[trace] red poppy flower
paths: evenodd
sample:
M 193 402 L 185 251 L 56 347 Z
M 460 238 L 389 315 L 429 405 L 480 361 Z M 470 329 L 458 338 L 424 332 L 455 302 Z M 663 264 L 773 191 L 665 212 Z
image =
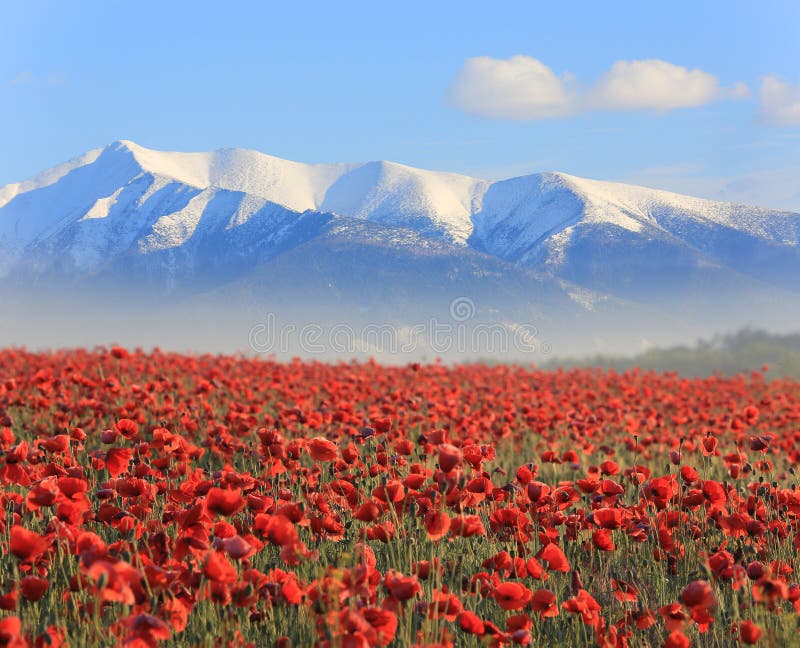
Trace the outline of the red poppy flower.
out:
M 371 540 L 377 540 L 381 542 L 387 543 L 394 538 L 396 529 L 394 523 L 387 521 L 368 527 L 365 531 L 366 537 Z
M 26 496 L 25 503 L 29 510 L 36 511 L 43 507 L 53 506 L 56 502 L 59 492 L 55 477 L 51 476 L 44 479 L 39 483 L 31 487 Z
M 114 443 L 119 435 L 118 429 L 114 428 L 110 428 L 103 431 L 100 435 L 100 439 L 101 443 L 109 445 Z
M 762 636 L 762 629 L 751 621 L 747 620 L 739 623 L 737 627 L 739 637 L 744 644 L 756 644 Z
M 21 578 L 19 583 L 20 591 L 25 599 L 33 602 L 38 601 L 44 596 L 50 585 L 49 581 L 45 578 L 41 578 L 36 576 L 28 576 Z
M 422 588 L 416 576 L 406 576 L 391 570 L 386 573 L 384 580 L 384 585 L 394 599 L 401 601 L 405 601 L 410 599 L 422 592 Z
M 183 632 L 187 626 L 189 614 L 191 607 L 178 598 L 169 598 L 161 605 L 160 612 L 161 616 L 170 624 L 174 632 Z
M 743 411 L 744 416 L 747 422 L 751 425 L 755 424 L 757 422 L 760 413 L 758 408 L 752 405 L 748 405 L 750 406 L 745 407 Z
M 20 560 L 27 562 L 39 557 L 51 546 L 51 540 L 36 533 L 28 530 L 18 525 L 14 525 L 11 530 L 11 553 Z
M 430 577 L 431 571 L 432 566 L 431 561 L 424 560 L 412 564 L 412 569 L 411 571 L 421 579 L 426 580 Z
M 754 582 L 751 589 L 753 598 L 756 602 L 763 603 L 773 606 L 776 601 L 788 599 L 789 591 L 787 584 L 783 580 L 775 578 L 771 578 L 765 575 Z
M 234 536 L 222 539 L 219 543 L 219 548 L 236 560 L 247 558 L 257 553 L 257 548 L 239 535 Z
M 69 449 L 70 437 L 66 433 L 39 440 L 39 447 L 53 453 L 65 453 Z M 27 444 L 24 444 L 26 448 L 27 450 Z
M 447 535 L 451 525 L 451 521 L 448 515 L 441 511 L 429 511 L 425 516 L 424 523 L 428 537 L 432 540 L 438 540 Z
M 360 505 L 353 514 L 354 518 L 363 522 L 374 522 L 380 519 L 382 515 L 382 511 L 374 501 L 369 500 Z
M 23 463 L 28 455 L 29 447 L 27 441 L 22 441 L 22 442 L 7 450 L 5 454 L 5 461 L 6 465 Z M 41 447 L 45 444 L 47 440 L 40 440 L 38 445 Z
M 130 357 L 130 353 L 123 347 L 117 346 L 113 346 L 110 350 L 111 356 L 117 359 L 126 359 Z
M 299 538 L 296 527 L 288 518 L 283 515 L 266 516 L 262 514 L 258 514 L 256 521 L 256 528 L 262 531 L 272 544 L 282 546 L 294 546 L 298 544 Z
M 463 457 L 460 449 L 450 444 L 444 443 L 438 446 L 438 459 L 441 469 L 446 473 L 451 471 L 459 465 Z
M 487 535 L 480 516 L 474 515 L 466 515 L 464 516 L 456 516 L 451 519 L 450 531 L 453 536 L 471 537 L 478 535 Z
M 662 510 L 667 508 L 667 505 L 676 498 L 679 492 L 679 487 L 673 474 L 651 479 L 643 490 L 655 507 Z
M 0 609 L 7 610 L 15 610 L 17 606 L 18 602 L 18 594 L 16 590 L 12 590 L 12 591 L 6 594 L 0 596 Z
M 507 610 L 512 610 L 521 609 L 527 606 L 533 596 L 531 590 L 519 583 L 515 582 L 506 582 L 497 586 L 491 595 L 502 609 Z
M 592 518 L 595 524 L 604 529 L 616 529 L 623 525 L 623 511 L 616 508 L 601 508 L 592 512 Z
M 747 566 L 746 571 L 748 578 L 755 581 L 760 579 L 764 576 L 766 572 L 766 568 L 761 562 L 757 561 L 751 561 Z
M 378 434 L 387 434 L 391 430 L 392 426 L 392 422 L 391 418 L 387 417 L 372 419 L 371 424 L 375 429 Z
M 339 456 L 338 449 L 334 443 L 323 437 L 315 437 L 307 442 L 306 446 L 310 455 L 314 460 L 324 462 L 332 462 L 337 460 Z
M 462 611 L 458 618 L 459 625 L 461 629 L 470 634 L 481 636 L 483 636 L 485 632 L 485 624 L 476 614 L 470 611 Z
M 556 596 L 554 592 L 545 589 L 541 589 L 533 593 L 531 604 L 532 609 L 538 613 L 541 617 L 553 617 L 559 615 L 559 610 L 556 601 Z
M 576 596 L 562 603 L 562 608 L 566 611 L 575 614 L 580 614 L 584 624 L 593 626 L 598 624 L 601 620 L 599 613 L 601 607 L 593 597 L 585 589 L 580 589 Z
M 688 608 L 702 608 L 707 609 L 715 606 L 715 599 L 711 586 L 707 581 L 701 580 L 695 580 L 688 584 L 683 590 L 680 597 L 682 603 Z
M 12 616 L 0 620 L 0 646 L 6 646 L 16 648 L 23 648 L 28 645 L 21 635 L 22 623 L 18 616 Z
M 238 579 L 238 575 L 235 569 L 225 557 L 222 553 L 215 551 L 210 551 L 207 557 L 203 569 L 203 573 L 212 581 L 222 583 L 233 583 Z
M 112 448 L 107 451 L 105 459 L 106 467 L 112 477 L 117 477 L 121 474 L 127 471 L 128 467 L 133 455 L 133 451 L 128 448 Z
M 648 609 L 643 609 L 633 613 L 632 618 L 636 628 L 644 630 L 655 624 L 656 618 L 652 610 Z
M 702 441 L 702 452 L 704 456 L 712 456 L 717 452 L 716 449 L 718 445 L 718 438 L 711 436 L 706 436 Z
M 658 610 L 660 614 L 665 621 L 667 629 L 670 632 L 677 631 L 683 628 L 689 622 L 690 617 L 679 603 L 673 603 L 662 607 Z
M 121 435 L 127 439 L 131 439 L 137 435 L 139 428 L 136 422 L 127 418 L 123 418 L 116 422 L 116 429 Z
M 207 493 L 205 502 L 207 510 L 212 513 L 228 516 L 234 515 L 239 512 L 245 507 L 246 501 L 239 489 L 232 489 L 230 490 L 213 487 Z
M 142 577 L 141 573 L 129 564 L 122 561 L 114 563 L 101 559 L 94 562 L 86 569 L 86 574 L 95 586 L 95 595 L 100 601 L 119 602 L 129 606 L 136 602 L 136 596 L 134 592 L 134 586 L 138 587 Z
M 592 535 L 592 539 L 595 546 L 602 551 L 614 551 L 616 548 L 611 535 L 611 531 L 607 529 L 596 529 Z
M 462 610 L 462 604 L 459 598 L 453 594 L 443 590 L 435 590 L 432 601 L 429 606 L 428 611 L 429 615 L 435 619 L 443 618 L 450 622 L 454 622 Z
M 373 490 L 372 495 L 377 499 L 382 502 L 395 504 L 400 502 L 405 498 L 406 490 L 402 483 L 397 480 L 390 480 L 384 485 L 378 486 Z
M 620 466 L 616 462 L 609 460 L 603 462 L 600 466 L 601 472 L 605 475 L 615 475 L 619 474 L 620 470 Z
M 568 572 L 571 568 L 566 556 L 560 547 L 554 543 L 548 543 L 535 555 L 538 559 L 545 562 L 550 571 L 564 572 Z
M 525 566 L 529 577 L 542 581 L 547 580 L 549 576 L 539 561 L 534 556 L 525 561 Z
M 375 631 L 377 636 L 376 646 L 388 646 L 394 639 L 396 634 L 398 623 L 397 616 L 391 611 L 375 607 L 366 607 L 361 610 L 361 613 L 365 619 Z

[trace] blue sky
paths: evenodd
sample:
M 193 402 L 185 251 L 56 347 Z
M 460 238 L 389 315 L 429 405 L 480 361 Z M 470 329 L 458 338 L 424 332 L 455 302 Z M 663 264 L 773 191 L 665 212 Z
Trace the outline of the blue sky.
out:
M 0 42 L 0 185 L 23 179 L 82 152 L 122 138 L 159 149 L 200 150 L 241 146 L 304 162 L 386 160 L 495 178 L 547 169 L 596 178 L 631 181 L 696 194 L 800 210 L 800 12 L 797 2 L 627 2 L 599 3 L 505 2 L 492 9 L 486 2 L 319 3 L 169 2 L 27 2 L 4 2 Z M 634 78 L 635 99 L 608 90 L 621 74 L 623 84 Z M 544 91 L 539 82 L 566 95 L 537 108 Z M 630 61 L 666 62 L 666 77 L 651 66 L 637 71 Z M 654 96 L 637 105 L 643 87 Z M 692 81 L 692 97 L 683 96 Z

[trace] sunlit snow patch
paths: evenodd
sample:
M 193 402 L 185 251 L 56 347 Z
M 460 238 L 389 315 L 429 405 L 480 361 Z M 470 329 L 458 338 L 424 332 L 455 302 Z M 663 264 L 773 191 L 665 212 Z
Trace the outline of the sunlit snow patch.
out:
M 111 209 L 116 203 L 119 196 L 125 187 L 120 187 L 111 195 L 103 198 L 99 198 L 80 220 L 82 221 L 94 219 L 106 218 L 109 214 Z

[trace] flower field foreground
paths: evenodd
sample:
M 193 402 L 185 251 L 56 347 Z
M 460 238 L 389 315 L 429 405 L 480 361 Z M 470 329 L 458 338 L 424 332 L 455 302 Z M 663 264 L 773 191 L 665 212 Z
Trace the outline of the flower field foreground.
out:
M 131 352 L 119 348 L 39 354 L 16 350 L 0 351 L 0 475 L 4 516 L 0 524 L 0 646 L 343 646 L 665 646 L 798 645 L 800 500 L 794 469 L 800 459 L 800 383 L 784 380 L 768 382 L 759 374 L 691 380 L 653 373 L 547 372 L 515 367 L 290 363 L 223 357 Z

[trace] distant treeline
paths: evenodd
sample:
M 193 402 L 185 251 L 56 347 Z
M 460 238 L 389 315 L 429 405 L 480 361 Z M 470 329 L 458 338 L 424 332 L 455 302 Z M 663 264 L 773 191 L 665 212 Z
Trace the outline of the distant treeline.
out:
M 680 346 L 652 349 L 631 357 L 598 355 L 579 359 L 555 359 L 547 363 L 544 368 L 602 367 L 622 371 L 637 367 L 662 371 L 673 371 L 688 376 L 704 376 L 717 372 L 732 374 L 754 370 L 761 370 L 765 364 L 768 368 L 767 375 L 771 377 L 790 376 L 800 378 L 800 334 L 779 335 L 755 330 L 744 330 L 733 334 L 716 336 L 710 340 L 700 340 L 693 346 Z

